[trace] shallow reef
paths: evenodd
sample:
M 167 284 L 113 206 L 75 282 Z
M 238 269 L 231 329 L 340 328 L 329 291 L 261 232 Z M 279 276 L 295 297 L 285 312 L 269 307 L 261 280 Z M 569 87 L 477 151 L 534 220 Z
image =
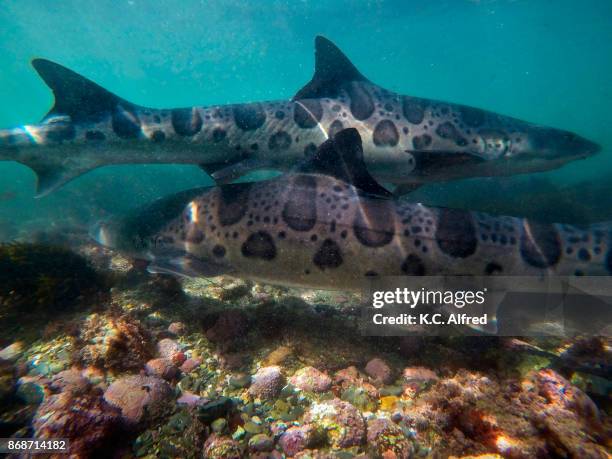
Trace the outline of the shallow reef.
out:
M 0 271 L 5 281 L 0 313 L 14 322 L 0 321 L 0 426 L 2 437 L 70 438 L 72 457 L 171 458 L 447 458 L 609 458 L 612 445 L 612 424 L 610 420 L 610 381 L 605 372 L 611 361 L 612 343 L 605 338 L 543 339 L 448 337 L 375 338 L 362 336 L 359 329 L 359 296 L 351 294 L 282 288 L 223 277 L 212 279 L 177 279 L 145 273 L 142 266 L 106 250 L 84 244 L 73 252 L 36 245 L 0 246 L 0 263 L 13 271 Z M 53 273 L 43 288 L 39 281 Z

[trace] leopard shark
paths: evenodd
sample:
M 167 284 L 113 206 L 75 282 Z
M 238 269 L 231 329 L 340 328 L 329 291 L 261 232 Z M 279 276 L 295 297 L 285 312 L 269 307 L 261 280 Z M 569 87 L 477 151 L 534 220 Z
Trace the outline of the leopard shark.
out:
M 45 59 L 34 59 L 31 64 L 54 93 L 55 103 L 41 123 L 0 130 L 0 160 L 16 161 L 30 167 L 37 175 L 37 196 L 44 196 L 76 177 L 97 167 L 115 164 L 170 163 L 199 165 L 219 183 L 227 183 L 256 169 L 289 171 L 316 152 L 319 145 L 342 129 L 352 127 L 358 130 L 363 142 L 365 162 L 370 172 L 379 182 L 395 185 L 399 194 L 426 183 L 478 176 L 500 176 L 548 170 L 596 153 L 600 148 L 597 144 L 568 131 L 541 126 L 469 106 L 398 94 L 373 83 L 360 72 L 339 48 L 326 38 L 318 36 L 315 41 L 315 70 L 313 78 L 289 100 L 168 109 L 145 107 L 130 102 L 65 67 Z
M 360 290 L 367 279 L 379 276 L 467 275 L 542 276 L 612 275 L 612 223 L 603 223 L 584 228 L 563 224 L 549 224 L 518 218 L 445 208 L 430 207 L 396 198 L 370 175 L 365 164 L 361 139 L 357 128 L 346 128 L 322 144 L 309 162 L 296 171 L 266 181 L 238 183 L 185 191 L 162 199 L 129 217 L 99 224 L 91 233 L 98 242 L 137 258 L 148 260 L 150 272 L 210 277 L 223 274 L 281 285 L 339 290 Z

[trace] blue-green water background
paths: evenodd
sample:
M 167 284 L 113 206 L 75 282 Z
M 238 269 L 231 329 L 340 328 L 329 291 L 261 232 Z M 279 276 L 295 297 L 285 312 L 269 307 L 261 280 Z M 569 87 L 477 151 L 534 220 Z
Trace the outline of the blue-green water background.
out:
M 132 102 L 148 106 L 168 107 L 289 98 L 312 76 L 314 35 L 323 34 L 339 45 L 367 77 L 384 87 L 402 93 L 463 103 L 576 132 L 602 144 L 602 154 L 549 173 L 505 179 L 472 180 L 428 187 L 410 196 L 423 202 L 533 216 L 550 220 L 578 221 L 612 219 L 610 178 L 612 174 L 612 2 L 608 0 L 503 0 L 373 1 L 357 0 L 302 1 L 90 0 L 56 1 L 38 0 L 2 0 L 0 12 L 0 127 L 37 122 L 52 104 L 51 93 L 28 64 L 33 57 L 44 57 L 64 64 Z M 101 215 L 123 210 L 161 194 L 210 182 L 206 175 L 194 166 L 113 166 L 90 172 L 47 198 L 34 200 L 35 175 L 22 165 L 0 162 L 0 240 L 22 237 L 44 227 L 85 226 Z

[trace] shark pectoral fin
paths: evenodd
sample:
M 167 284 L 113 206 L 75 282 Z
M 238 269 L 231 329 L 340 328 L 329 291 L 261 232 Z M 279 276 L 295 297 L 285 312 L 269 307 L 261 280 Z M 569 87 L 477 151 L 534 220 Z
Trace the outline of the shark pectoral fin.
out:
M 76 122 L 89 119 L 102 112 L 113 111 L 119 104 L 125 108 L 133 107 L 134 105 L 105 89 L 92 81 L 61 65 L 45 59 L 33 59 L 31 64 L 54 94 L 55 101 L 54 105 L 44 119 L 57 115 L 68 115 Z
M 418 189 L 423 185 L 419 183 L 405 183 L 397 186 L 393 191 L 393 195 L 398 198 L 402 196 L 410 193 L 413 192 Z
M 322 143 L 312 157 L 300 167 L 299 172 L 306 173 L 318 173 L 335 177 L 354 186 L 366 194 L 379 197 L 391 197 L 392 193 L 382 186 L 370 175 L 364 162 L 361 138 L 356 128 L 347 128 L 339 132 L 333 137 Z
M 229 183 L 255 170 L 274 167 L 270 161 L 266 161 L 257 159 L 246 159 L 233 164 L 212 170 L 209 166 L 203 165 L 199 166 L 203 169 L 214 179 L 216 183 L 220 185 Z
M 23 164 L 29 167 L 35 172 L 37 179 L 35 198 L 43 197 L 72 180 L 86 172 L 86 170 L 69 169 L 60 165 L 48 164 L 30 164 L 24 161 Z
M 223 274 L 227 274 L 232 271 L 228 266 L 204 260 L 201 260 L 189 255 L 168 259 L 157 259 L 150 263 L 147 269 L 150 273 L 157 274 L 167 274 L 186 277 L 215 277 Z
M 310 82 L 297 92 L 293 99 L 294 100 L 327 97 L 332 97 L 337 95 L 341 85 L 346 82 L 355 81 L 368 81 L 359 71 L 339 48 L 329 40 L 321 36 L 317 36 L 315 40 L 315 72 Z

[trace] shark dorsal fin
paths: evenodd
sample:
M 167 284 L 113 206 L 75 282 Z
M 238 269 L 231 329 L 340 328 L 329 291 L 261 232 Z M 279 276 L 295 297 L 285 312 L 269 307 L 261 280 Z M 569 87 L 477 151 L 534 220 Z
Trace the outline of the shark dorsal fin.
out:
M 74 122 L 96 118 L 98 114 L 114 110 L 118 103 L 125 108 L 132 107 L 133 105 L 88 79 L 61 65 L 45 59 L 33 59 L 32 65 L 54 94 L 55 101 L 54 105 L 44 118 L 60 115 L 69 115 Z
M 355 128 L 348 128 L 340 131 L 333 137 L 322 143 L 309 161 L 304 164 L 300 171 L 306 173 L 319 173 L 335 177 L 352 185 L 366 194 L 381 197 L 392 197 L 391 193 L 378 183 L 369 173 L 364 162 L 361 137 Z
M 310 82 L 297 92 L 293 99 L 296 100 L 312 98 L 331 97 L 336 96 L 342 83 L 353 81 L 368 81 L 337 46 L 329 40 L 321 36 L 317 36 L 315 40 L 315 72 Z

